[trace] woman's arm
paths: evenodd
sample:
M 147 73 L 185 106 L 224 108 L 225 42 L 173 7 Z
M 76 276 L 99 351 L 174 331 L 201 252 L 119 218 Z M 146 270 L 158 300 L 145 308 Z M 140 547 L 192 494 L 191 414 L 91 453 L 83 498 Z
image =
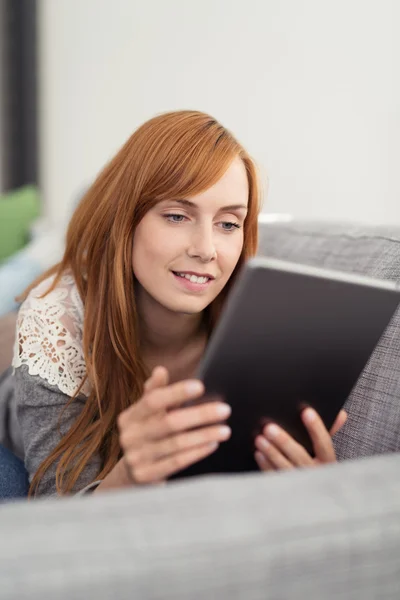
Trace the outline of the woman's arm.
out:
M 97 493 L 105 491 L 119 489 L 128 487 L 132 487 L 134 483 L 129 475 L 126 464 L 124 458 L 119 460 L 119 461 L 107 476 L 94 487 L 93 493 Z
M 57 387 L 49 384 L 46 380 L 37 375 L 29 374 L 27 365 L 22 365 L 15 370 L 17 412 L 24 448 L 24 459 L 30 482 L 45 458 L 47 458 L 60 441 L 63 434 L 67 432 L 79 414 L 86 399 L 82 396 L 73 401 L 67 409 L 62 413 L 70 398 Z M 101 463 L 100 456 L 95 456 L 86 466 L 72 491 L 76 493 L 95 481 L 101 469 Z M 57 495 L 55 478 L 57 464 L 53 464 L 46 473 L 37 490 L 37 496 L 52 496 Z

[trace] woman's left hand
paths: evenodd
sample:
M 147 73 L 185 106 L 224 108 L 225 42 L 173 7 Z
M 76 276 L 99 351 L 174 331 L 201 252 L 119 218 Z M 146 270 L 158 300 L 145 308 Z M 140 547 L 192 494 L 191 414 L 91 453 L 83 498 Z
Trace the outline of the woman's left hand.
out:
M 327 430 L 321 418 L 314 409 L 308 408 L 302 411 L 301 418 L 309 433 L 313 446 L 315 457 L 311 457 L 302 445 L 295 441 L 292 437 L 276 424 L 269 424 L 265 426 L 261 435 L 257 436 L 255 443 L 256 448 L 255 457 L 257 463 L 262 471 L 267 471 L 305 467 L 312 467 L 320 464 L 336 462 L 336 457 L 331 437 L 343 426 L 347 419 L 347 414 L 344 410 L 340 411 L 330 431 Z

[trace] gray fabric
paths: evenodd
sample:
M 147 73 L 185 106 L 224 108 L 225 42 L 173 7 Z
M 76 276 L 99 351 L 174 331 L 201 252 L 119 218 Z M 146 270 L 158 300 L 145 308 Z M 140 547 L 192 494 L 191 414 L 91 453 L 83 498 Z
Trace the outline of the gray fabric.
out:
M 15 382 L 12 373 L 13 369 L 10 367 L 0 375 L 0 444 L 8 449 L 23 460 L 24 456 L 23 443 L 17 415 L 15 397 Z
M 400 282 L 400 230 L 383 227 L 366 227 L 293 222 L 282 224 L 269 224 L 261 227 L 259 253 L 268 256 L 313 265 L 366 275 L 382 279 L 390 279 Z M 398 311 L 377 346 L 346 404 L 350 419 L 335 438 L 335 447 L 339 460 L 347 459 L 400 450 L 400 311 Z
M 105 494 L 93 497 L 38 501 L 34 504 L 7 505 L 0 510 L 0 595 L 3 600 L 109 600 L 156 599 L 187 600 L 221 599 L 240 600 L 307 600 L 396 599 L 400 597 L 400 456 L 394 455 L 369 459 L 307 471 L 298 470 L 288 473 L 208 478 L 177 483 L 162 487 Z
M 61 433 L 66 433 L 81 411 L 85 400 L 84 396 L 77 398 L 65 411 L 59 426 L 60 418 L 69 398 L 57 388 L 38 376 L 33 376 L 28 373 L 28 367 L 24 365 L 15 370 L 15 396 L 18 419 L 24 444 L 24 456 L 25 466 L 28 472 L 30 482 L 44 458 L 45 460 L 61 439 Z M 74 487 L 73 492 L 77 492 L 95 480 L 101 468 L 101 461 L 99 456 L 95 456 L 86 467 Z M 38 495 L 44 495 L 49 496 L 56 495 L 55 478 L 56 463 L 47 472 L 38 488 Z
M 275 223 L 260 225 L 260 231 L 259 254 L 273 256 L 307 264 L 321 266 L 366 275 L 383 279 L 400 280 L 400 228 L 376 227 L 345 224 L 293 221 L 288 223 Z

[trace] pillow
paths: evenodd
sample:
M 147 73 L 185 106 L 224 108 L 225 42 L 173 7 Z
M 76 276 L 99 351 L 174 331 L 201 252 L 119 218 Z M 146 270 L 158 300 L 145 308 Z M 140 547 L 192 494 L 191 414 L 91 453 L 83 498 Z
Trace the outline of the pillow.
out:
M 392 227 L 293 221 L 289 223 L 261 224 L 259 254 L 290 261 L 360 274 L 385 280 L 393 280 L 400 283 L 400 228 Z M 400 307 L 382 336 L 345 405 L 349 413 L 349 420 L 334 438 L 338 460 L 352 459 L 390 452 L 400 452 Z
M 38 217 L 40 212 L 40 204 L 39 193 L 36 187 L 32 186 L 25 186 L 23 187 L 0 195 L 0 262 L 24 247 L 29 240 L 29 231 L 32 221 Z

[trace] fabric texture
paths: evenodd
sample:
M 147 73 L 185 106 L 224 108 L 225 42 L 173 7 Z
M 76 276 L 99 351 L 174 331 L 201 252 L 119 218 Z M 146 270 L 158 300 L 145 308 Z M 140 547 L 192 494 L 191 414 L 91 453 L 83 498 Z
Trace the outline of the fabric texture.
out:
M 55 277 L 44 280 L 30 292 L 29 296 L 23 303 L 18 313 L 17 328 L 13 361 L 14 369 L 26 364 L 30 375 L 37 375 L 69 396 L 73 396 L 83 382 L 82 394 L 88 397 L 90 390 L 88 383 L 85 379 L 86 369 L 82 345 L 82 335 L 84 312 L 83 304 L 73 277 L 66 274 L 52 291 L 47 293 Z
M 400 230 L 386 227 L 365 227 L 337 224 L 292 222 L 283 224 L 270 224 L 261 228 L 259 254 L 285 260 L 360 274 L 381 279 L 400 282 Z M 388 452 L 400 451 L 400 311 L 397 312 L 381 338 L 345 406 L 349 413 L 348 422 L 335 437 L 335 447 L 339 460 L 348 459 Z
M 311 470 L 299 470 L 285 473 L 211 477 L 137 490 L 129 490 L 84 498 L 61 499 L 5 505 L 0 511 L 0 593 L 2 600 L 104 600 L 114 598 L 121 600 L 202 600 L 206 599 L 253 600 L 350 600 L 386 600 L 400 597 L 400 482 L 399 477 L 400 457 L 394 454 Z
M 86 399 L 82 394 L 68 405 L 70 397 L 62 393 L 57 386 L 52 385 L 37 375 L 33 376 L 29 374 L 27 364 L 16 369 L 15 376 L 15 394 L 17 414 L 24 446 L 24 462 L 29 475 L 30 482 L 43 460 L 48 457 L 64 435 L 70 428 L 81 412 Z M 79 492 L 96 480 L 101 468 L 101 460 L 99 455 L 95 455 L 83 471 L 71 492 Z M 47 472 L 40 484 L 36 495 L 57 496 L 55 478 L 57 462 Z
M 24 450 L 21 429 L 18 422 L 15 389 L 15 382 L 12 369 L 11 367 L 0 375 L 0 444 L 9 450 L 23 461 L 24 457 Z
M 25 469 L 23 461 L 18 458 L 11 452 L 0 444 L 0 503 L 3 501 L 24 497 L 27 495 L 29 487 L 28 475 Z
M 43 297 L 52 284 L 54 276 L 45 280 L 32 290 L 21 306 L 18 314 L 13 362 L 15 373 L 14 398 L 8 402 L 9 410 L 16 412 L 23 445 L 24 459 L 30 482 L 43 460 L 47 458 L 80 414 L 90 390 L 90 385 L 85 379 L 86 369 L 82 346 L 83 304 L 72 276 L 65 274 L 55 288 Z M 101 458 L 97 454 L 84 469 L 72 491 L 86 493 L 98 485 L 97 476 L 101 469 Z M 47 472 L 37 491 L 37 495 L 57 496 L 55 478 L 57 462 Z M 12 429 L 10 433 L 10 449 L 14 450 L 13 443 L 19 432 Z M 82 383 L 82 388 L 77 398 L 67 407 L 69 400 L 77 391 Z

